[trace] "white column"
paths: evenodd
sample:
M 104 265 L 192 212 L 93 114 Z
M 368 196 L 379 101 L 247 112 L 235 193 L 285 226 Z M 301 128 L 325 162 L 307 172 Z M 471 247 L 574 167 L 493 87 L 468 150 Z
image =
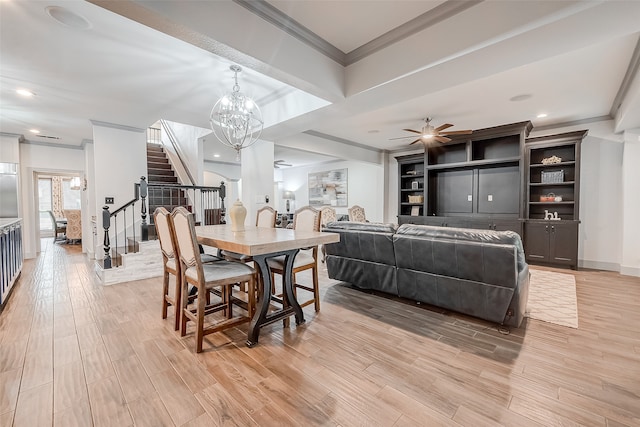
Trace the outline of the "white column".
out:
M 634 129 L 630 131 L 625 131 L 624 138 L 624 150 L 622 170 L 622 227 L 623 231 L 622 236 L 622 256 L 620 272 L 625 275 L 640 276 L 640 221 L 637 219 L 640 218 L 640 169 L 638 162 L 640 159 L 640 129 Z
M 241 150 L 241 187 L 240 192 L 242 201 L 247 210 L 247 217 L 245 225 L 250 225 L 255 224 L 256 214 L 257 210 L 266 205 L 276 207 L 273 191 L 274 191 L 274 169 L 273 165 L 274 159 L 274 144 L 270 141 L 260 140 L 249 148 Z M 228 207 L 230 207 L 235 200 L 228 199 Z M 269 200 L 268 204 L 266 201 L 267 196 Z

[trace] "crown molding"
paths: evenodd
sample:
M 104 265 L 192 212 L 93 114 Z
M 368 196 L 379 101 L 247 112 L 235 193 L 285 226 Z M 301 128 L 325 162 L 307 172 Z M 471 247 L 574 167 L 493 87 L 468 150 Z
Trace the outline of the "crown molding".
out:
M 37 141 L 32 141 L 24 138 L 19 141 L 22 144 L 48 147 L 55 148 L 59 148 L 79 150 L 84 150 L 84 146 L 76 145 L 65 144 L 53 143 Z
M 577 120 L 570 121 L 558 123 L 550 124 L 542 126 L 534 126 L 532 131 L 540 131 L 561 128 L 575 126 L 590 123 L 604 121 L 613 120 L 613 117 L 608 115 L 602 115 L 604 116 L 599 116 Z
M 383 151 L 377 148 L 366 145 L 331 135 L 312 130 L 308 130 L 303 132 L 303 133 L 308 135 L 317 137 L 347 145 L 364 149 L 377 153 L 381 153 Z
M 131 126 L 112 123 L 100 121 L 92 119 L 90 119 L 90 121 L 94 126 L 98 126 L 111 128 L 128 131 L 133 132 L 137 132 L 139 133 L 146 132 L 146 129 L 139 128 Z
M 610 116 L 615 117 L 623 101 L 627 96 L 633 80 L 637 74 L 640 67 L 640 38 L 637 43 L 631 58 L 626 72 L 619 89 L 615 97 L 610 110 Z
M 346 54 L 345 61 L 345 65 L 350 65 L 386 47 L 454 16 L 482 2 L 484 0 L 448 0 L 432 9 L 374 39 Z
M 244 7 L 257 16 L 274 25 L 293 37 L 317 50 L 329 58 L 342 65 L 345 66 L 345 53 L 328 42 L 264 0 L 232 0 L 237 4 Z

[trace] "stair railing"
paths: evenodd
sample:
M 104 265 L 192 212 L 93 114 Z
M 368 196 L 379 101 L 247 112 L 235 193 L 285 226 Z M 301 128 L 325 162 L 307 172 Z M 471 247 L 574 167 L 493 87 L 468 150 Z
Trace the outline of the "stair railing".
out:
M 139 183 L 134 183 L 134 191 L 135 197 L 131 200 L 112 212 L 109 211 L 109 206 L 104 205 L 102 215 L 104 232 L 103 247 L 105 253 L 102 267 L 106 269 L 119 266 L 119 262 L 114 263 L 112 259 L 112 253 L 110 233 L 113 224 L 113 236 L 115 245 L 113 249 L 117 256 L 119 235 L 123 235 L 124 241 L 124 254 L 129 253 L 129 246 L 128 233 L 131 228 L 132 238 L 136 245 L 136 216 L 135 204 L 140 201 L 140 223 L 141 231 L 140 236 L 142 241 L 149 241 L 149 224 L 147 220 L 147 205 L 150 191 L 160 191 L 162 195 L 168 190 L 170 197 L 169 203 L 163 203 L 159 206 L 170 206 L 184 205 L 184 203 L 170 203 L 174 201 L 181 202 L 179 192 L 183 191 L 192 192 L 191 200 L 195 203 L 191 208 L 198 223 L 206 225 L 214 223 L 224 222 L 224 199 L 226 195 L 226 189 L 223 181 L 219 187 L 177 185 L 173 184 L 151 184 L 147 183 L 146 177 L 142 176 Z M 122 214 L 123 231 L 119 234 L 118 227 L 120 222 L 117 217 Z M 131 226 L 127 222 L 127 212 L 131 212 Z M 218 215 L 210 215 L 216 211 Z M 172 199 L 176 193 L 176 200 Z M 197 199 L 200 203 L 196 204 Z

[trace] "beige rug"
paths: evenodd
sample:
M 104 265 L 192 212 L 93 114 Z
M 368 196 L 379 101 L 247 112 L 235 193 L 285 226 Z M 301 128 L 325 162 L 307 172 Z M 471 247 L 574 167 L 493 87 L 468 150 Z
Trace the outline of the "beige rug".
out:
M 527 306 L 525 316 L 534 319 L 574 328 L 578 328 L 578 318 L 575 279 L 573 275 L 540 270 L 530 269 L 531 274 Z

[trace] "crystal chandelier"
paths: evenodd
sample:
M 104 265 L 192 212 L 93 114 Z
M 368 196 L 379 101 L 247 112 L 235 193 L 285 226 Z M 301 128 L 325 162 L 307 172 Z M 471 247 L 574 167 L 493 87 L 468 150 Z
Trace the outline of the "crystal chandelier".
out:
M 241 67 L 237 65 L 231 65 L 230 68 L 234 73 L 234 85 L 231 93 L 225 95 L 217 101 L 212 110 L 210 116 L 210 125 L 216 137 L 221 143 L 230 147 L 236 150 L 236 161 L 240 161 L 240 150 L 248 147 L 254 144 L 259 138 L 263 128 L 262 116 L 259 108 L 251 98 L 240 92 L 240 87 L 238 83 L 238 73 L 242 71 Z

